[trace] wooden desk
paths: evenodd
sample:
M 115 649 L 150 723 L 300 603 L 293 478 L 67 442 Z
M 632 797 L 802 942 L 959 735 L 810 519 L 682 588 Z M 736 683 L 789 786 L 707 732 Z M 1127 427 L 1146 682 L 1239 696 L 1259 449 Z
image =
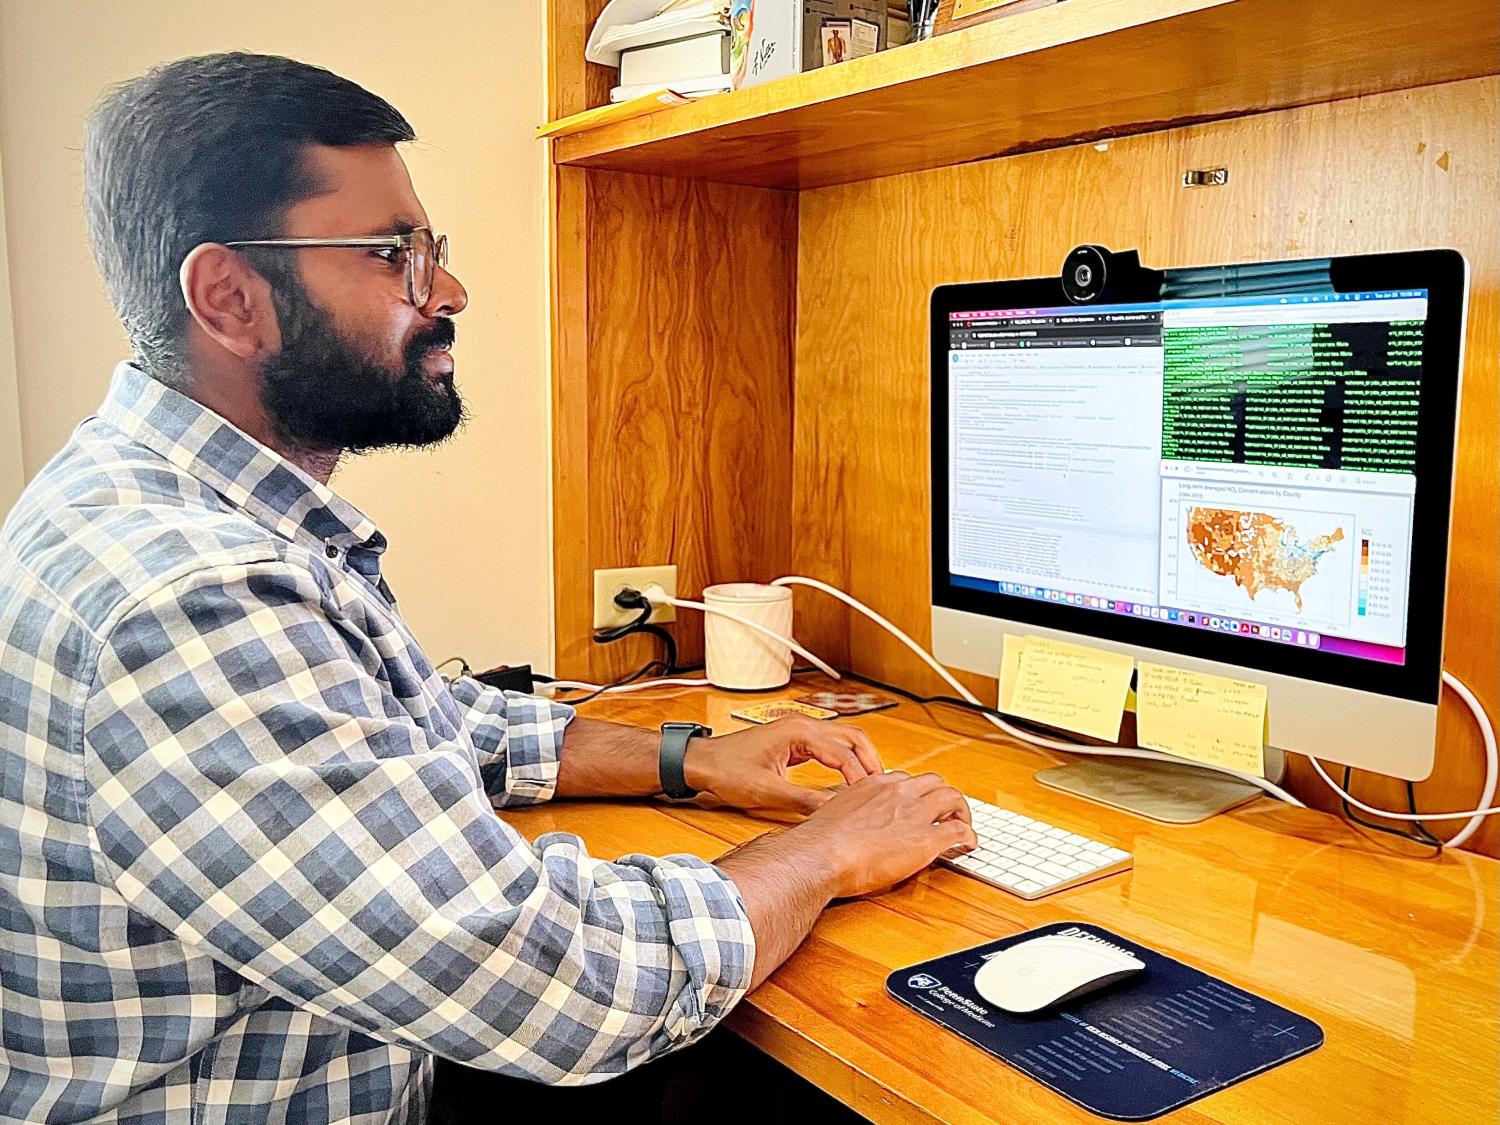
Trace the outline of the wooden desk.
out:
M 1159 825 L 1048 790 L 1033 780 L 1046 755 L 983 737 L 986 727 L 952 710 L 903 707 L 854 720 L 872 735 L 888 767 L 940 772 L 967 793 L 1132 850 L 1134 870 L 1029 903 L 945 869 L 929 869 L 888 893 L 828 909 L 800 950 L 729 1018 L 734 1030 L 859 1112 L 878 1122 L 1091 1121 L 1099 1120 L 888 998 L 883 981 L 891 969 L 1060 919 L 1094 922 L 1319 1021 L 1327 1036 L 1323 1048 L 1170 1115 L 1181 1122 L 1486 1122 L 1498 1118 L 1500 973 L 1496 860 L 1450 852 L 1437 861 L 1410 858 L 1417 850 L 1322 814 L 1262 800 L 1192 828 Z M 554 829 L 578 833 L 594 855 L 689 853 L 711 859 L 767 827 L 743 814 L 645 802 L 560 803 L 503 815 L 529 838 Z M 723 733 L 742 725 L 728 717 L 746 698 L 701 688 L 620 696 L 587 705 L 586 714 L 651 727 L 669 718 L 700 721 Z M 836 778 L 818 766 L 797 770 L 800 781 L 826 785 Z

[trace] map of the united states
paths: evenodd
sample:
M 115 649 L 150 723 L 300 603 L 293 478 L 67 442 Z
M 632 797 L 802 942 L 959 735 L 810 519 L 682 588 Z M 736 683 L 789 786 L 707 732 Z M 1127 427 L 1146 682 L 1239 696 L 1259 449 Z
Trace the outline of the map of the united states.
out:
M 1344 536 L 1341 526 L 1331 532 L 1306 541 L 1299 536 L 1297 528 L 1274 516 L 1266 513 L 1195 506 L 1188 513 L 1186 536 L 1197 563 L 1214 574 L 1230 577 L 1254 599 L 1261 589 L 1286 589 L 1294 595 L 1299 613 L 1303 608 L 1301 585 L 1316 574 L 1319 562 Z

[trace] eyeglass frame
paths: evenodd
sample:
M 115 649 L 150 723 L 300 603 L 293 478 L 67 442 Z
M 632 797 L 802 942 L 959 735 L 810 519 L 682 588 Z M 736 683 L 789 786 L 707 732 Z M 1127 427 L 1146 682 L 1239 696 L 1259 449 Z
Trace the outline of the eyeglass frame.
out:
M 437 235 L 428 227 L 418 227 L 409 232 L 380 236 L 364 236 L 340 238 L 293 238 L 229 241 L 222 244 L 229 248 L 250 247 L 281 248 L 382 248 L 411 251 L 414 245 L 414 236 L 424 232 L 433 240 L 433 271 L 422 299 L 417 300 L 414 256 L 409 253 L 406 262 L 406 282 L 407 298 L 414 307 L 423 308 L 430 299 L 437 268 L 446 268 L 448 261 L 448 235 Z

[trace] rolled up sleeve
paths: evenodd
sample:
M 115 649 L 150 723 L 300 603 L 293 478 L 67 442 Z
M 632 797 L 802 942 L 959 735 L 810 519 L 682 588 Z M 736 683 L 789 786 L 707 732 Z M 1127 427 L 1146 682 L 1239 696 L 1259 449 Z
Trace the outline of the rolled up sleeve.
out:
M 572 707 L 518 692 L 503 692 L 469 677 L 460 677 L 451 683 L 451 694 L 462 710 L 464 724 L 473 743 L 486 791 L 495 805 L 502 807 L 533 804 L 550 800 L 555 792 L 564 731 L 576 713 Z

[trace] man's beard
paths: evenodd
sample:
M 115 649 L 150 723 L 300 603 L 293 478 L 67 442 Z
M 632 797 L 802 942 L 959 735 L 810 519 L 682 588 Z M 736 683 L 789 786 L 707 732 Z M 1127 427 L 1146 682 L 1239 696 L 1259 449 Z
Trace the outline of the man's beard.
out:
M 330 317 L 313 303 L 297 279 L 284 277 L 274 296 L 282 334 L 282 350 L 261 363 L 261 400 L 280 437 L 298 448 L 309 451 L 344 450 L 355 453 L 397 446 L 422 447 L 446 440 L 468 417 L 451 373 L 433 381 L 422 371 L 425 355 L 450 348 L 456 334 L 452 320 L 442 317 L 406 345 L 404 370 L 398 373 L 361 355 L 334 331 Z

